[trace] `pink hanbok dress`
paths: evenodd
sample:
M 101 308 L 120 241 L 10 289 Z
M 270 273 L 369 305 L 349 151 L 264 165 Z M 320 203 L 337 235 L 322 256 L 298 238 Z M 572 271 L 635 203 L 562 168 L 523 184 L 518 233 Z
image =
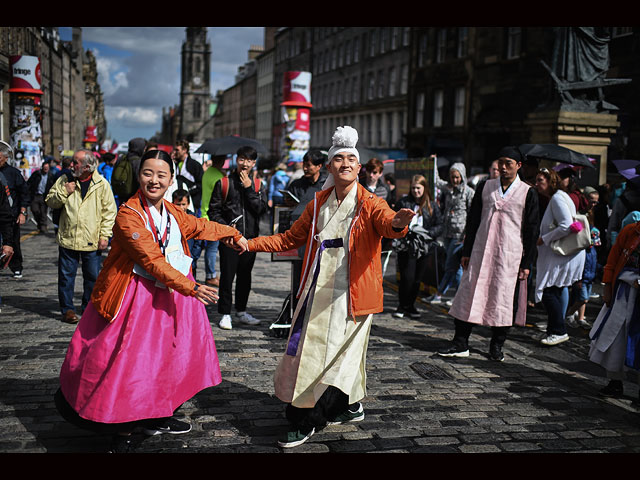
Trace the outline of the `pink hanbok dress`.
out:
M 127 288 L 119 311 L 111 323 L 98 314 L 91 302 L 86 308 L 72 337 L 60 374 L 61 391 L 68 403 L 80 417 L 94 422 L 107 423 L 122 423 L 146 419 L 170 417 L 179 406 L 202 390 L 221 383 L 221 375 L 212 331 L 204 305 L 194 297 L 184 296 L 143 275 L 134 274 Z M 172 216 L 171 234 L 173 245 L 179 245 L 181 236 L 177 223 Z

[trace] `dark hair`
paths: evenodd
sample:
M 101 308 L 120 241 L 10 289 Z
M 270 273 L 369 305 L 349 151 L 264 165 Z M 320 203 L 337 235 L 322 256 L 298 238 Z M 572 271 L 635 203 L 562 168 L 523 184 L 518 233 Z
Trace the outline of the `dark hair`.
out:
M 322 151 L 318 149 L 314 149 L 307 151 L 303 157 L 303 161 L 309 161 L 316 166 L 321 165 L 326 163 L 327 159 L 327 154 Z
M 392 173 L 388 173 L 384 175 L 385 182 L 386 181 L 391 184 L 394 185 L 396 184 L 394 176 Z
M 190 145 L 188 141 L 183 139 L 184 140 L 178 140 L 175 142 L 175 146 L 184 148 L 188 153 L 190 149 Z
M 240 148 L 237 150 L 237 156 L 240 157 L 246 158 L 252 160 L 256 160 L 258 156 L 258 154 L 255 148 L 249 146 L 245 146 Z
M 183 189 L 176 189 L 172 194 L 172 201 L 175 202 L 184 198 L 189 198 L 189 193 L 187 190 Z
M 147 150 L 142 156 L 140 160 L 139 168 L 139 172 L 141 171 L 145 160 L 150 158 L 163 160 L 168 163 L 172 177 L 174 173 L 174 165 L 170 155 L 166 151 L 158 149 L 153 149 L 151 150 Z

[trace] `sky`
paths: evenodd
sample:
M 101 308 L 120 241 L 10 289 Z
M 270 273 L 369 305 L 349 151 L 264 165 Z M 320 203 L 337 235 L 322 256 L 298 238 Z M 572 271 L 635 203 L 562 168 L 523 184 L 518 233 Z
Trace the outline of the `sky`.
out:
M 82 27 L 82 42 L 85 50 L 91 50 L 96 57 L 99 83 L 103 93 L 108 137 L 120 143 L 127 143 L 131 138 L 140 137 L 149 138 L 161 129 L 162 109 L 179 104 L 181 47 L 186 37 L 185 27 Z M 264 27 L 208 27 L 208 37 L 211 47 L 211 93 L 232 87 L 238 68 L 248 60 L 248 50 L 253 45 L 264 46 Z M 60 36 L 65 42 L 72 39 L 71 27 L 59 27 Z

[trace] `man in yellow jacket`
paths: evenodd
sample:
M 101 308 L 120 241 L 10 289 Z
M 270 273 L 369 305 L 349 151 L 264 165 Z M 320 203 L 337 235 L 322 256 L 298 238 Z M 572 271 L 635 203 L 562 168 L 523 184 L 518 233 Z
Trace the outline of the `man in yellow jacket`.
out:
M 97 171 L 97 159 L 90 150 L 80 150 L 75 153 L 71 164 L 72 176 L 62 175 L 51 188 L 45 200 L 48 206 L 54 209 L 62 208 L 57 236 L 59 247 L 58 278 L 58 293 L 60 306 L 64 321 L 68 323 L 77 323 L 79 319 L 75 311 L 73 301 L 75 278 L 79 262 L 82 261 L 83 286 L 82 309 L 88 304 L 100 268 L 102 251 L 107 248 L 115 221 L 117 209 L 110 185 Z

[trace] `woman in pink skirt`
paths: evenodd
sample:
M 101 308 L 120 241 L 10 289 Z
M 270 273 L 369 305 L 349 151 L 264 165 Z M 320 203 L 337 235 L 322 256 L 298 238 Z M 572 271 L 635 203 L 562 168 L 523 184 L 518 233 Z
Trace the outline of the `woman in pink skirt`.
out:
M 60 374 L 60 389 L 56 394 L 56 404 L 63 417 L 80 427 L 114 435 L 111 451 L 129 451 L 132 447 L 130 439 L 134 429 L 141 428 L 147 436 L 162 433 L 185 433 L 191 430 L 191 424 L 172 418 L 175 410 L 200 391 L 220 383 L 221 375 L 214 341 L 205 306 L 218 300 L 216 288 L 196 283 L 190 269 L 192 261 L 186 241 L 195 238 L 237 244 L 247 242 L 236 229 L 190 215 L 162 198 L 173 180 L 173 161 L 165 151 L 151 149 L 141 158 L 138 176 L 140 190 L 120 207 L 114 228 L 110 252 L 97 279 L 90 302 L 84 312 L 70 343 Z

